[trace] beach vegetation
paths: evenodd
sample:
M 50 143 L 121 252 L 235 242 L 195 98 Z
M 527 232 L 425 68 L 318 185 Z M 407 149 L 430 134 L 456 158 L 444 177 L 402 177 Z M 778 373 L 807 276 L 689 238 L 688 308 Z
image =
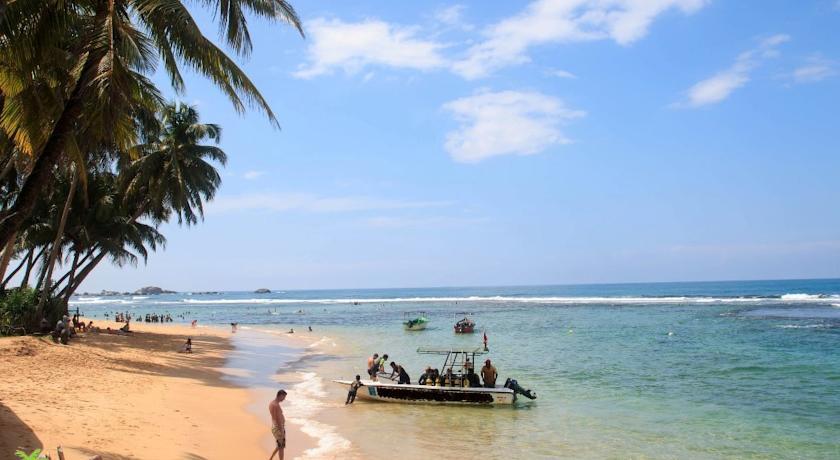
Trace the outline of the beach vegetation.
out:
M 22 450 L 18 450 L 14 453 L 18 459 L 25 460 L 39 460 L 47 457 L 42 457 L 41 455 L 42 449 L 35 449 L 34 451 L 28 454 Z
M 51 169 L 50 186 L 40 194 L 30 215 L 4 254 L 4 263 L 0 268 L 0 286 L 10 300 L 9 319 L 32 330 L 45 317 L 52 322 L 66 312 L 69 299 L 95 268 L 105 261 L 120 266 L 144 263 L 151 253 L 166 246 L 166 239 L 159 229 L 161 224 L 173 220 L 185 225 L 194 225 L 203 219 L 205 202 L 212 200 L 222 182 L 217 168 L 226 164 L 227 156 L 218 145 L 223 131 L 218 125 L 202 123 L 196 107 L 176 102 L 164 104 L 155 112 L 136 117 L 139 143 L 128 147 L 129 152 L 120 152 L 111 147 L 101 147 L 85 155 L 83 162 Z M 16 174 L 9 174 L 0 185 L 0 196 L 14 192 L 24 181 Z M 19 287 L 10 287 L 13 278 L 19 282 Z
M 197 123 L 196 110 L 167 105 L 151 77 L 160 65 L 177 95 L 185 91 L 183 68 L 208 79 L 225 95 L 238 113 L 249 107 L 262 111 L 274 127 L 279 123 L 266 100 L 230 55 L 247 58 L 253 47 L 247 19 L 251 17 L 290 24 L 303 34 L 300 19 L 286 0 L 208 0 L 194 3 L 176 0 L 46 0 L 34 2 L 4 2 L 0 18 L 0 160 L 0 280 L 5 288 L 9 265 L 15 260 L 24 285 L 33 285 L 44 293 L 37 303 L 39 314 L 54 293 L 68 298 L 81 281 L 105 258 L 118 264 L 135 263 L 164 242 L 155 226 L 173 216 L 187 225 L 197 223 L 203 213 L 203 202 L 212 198 L 221 180 L 207 160 L 224 163 L 226 156 L 216 146 L 199 146 L 188 152 L 173 150 L 176 141 L 218 140 L 219 127 Z M 202 33 L 188 7 L 207 9 L 218 24 L 223 50 Z M 70 265 L 59 290 L 52 281 L 55 269 Z
M 222 132 L 220 126 L 200 123 L 195 107 L 166 102 L 151 77 L 161 65 L 177 95 L 185 91 L 183 68 L 209 79 L 240 113 L 249 107 L 262 111 L 275 127 L 278 123 L 266 100 L 230 55 L 247 58 L 253 48 L 248 27 L 249 16 L 290 24 L 303 35 L 300 19 L 286 0 L 210 0 L 199 2 L 168 0 L 46 0 L 35 2 L 4 2 L 0 17 L 0 161 L 0 289 L 9 303 L 3 310 L 5 319 L 30 326 L 62 309 L 79 286 L 104 259 L 119 266 L 146 261 L 150 252 L 166 245 L 158 226 L 174 217 L 181 224 L 194 225 L 203 218 L 205 203 L 213 198 L 222 181 L 215 165 L 225 165 L 228 156 L 217 146 Z M 187 6 L 209 9 L 219 28 L 223 50 L 202 33 Z M 13 279 L 19 280 L 19 288 L 8 290 Z

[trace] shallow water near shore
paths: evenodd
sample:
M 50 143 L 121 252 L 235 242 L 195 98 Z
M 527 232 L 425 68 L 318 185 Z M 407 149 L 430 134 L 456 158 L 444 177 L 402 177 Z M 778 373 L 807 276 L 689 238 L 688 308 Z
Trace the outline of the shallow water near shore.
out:
M 100 317 L 106 312 L 169 313 L 183 321 L 198 319 L 200 324 L 241 323 L 235 343 L 242 362 L 236 365 L 262 375 L 277 370 L 260 367 L 264 361 L 285 364 L 280 375 L 268 381 L 240 381 L 255 386 L 279 382 L 290 387 L 289 404 L 302 404 L 295 411 L 309 414 L 307 430 L 324 441 L 313 457 L 337 452 L 364 457 L 399 454 L 404 458 L 458 458 L 481 452 L 492 458 L 611 457 L 690 458 L 773 457 L 840 458 L 840 280 L 805 280 L 748 282 L 334 291 L 292 291 L 268 294 L 236 293 L 134 297 L 79 297 L 72 300 L 87 316 Z M 424 366 L 443 364 L 416 353 L 417 347 L 474 348 L 481 346 L 481 331 L 487 331 L 491 358 L 503 378 L 512 377 L 538 393 L 538 400 L 518 402 L 515 407 L 436 407 L 362 402 L 344 407 L 345 390 L 329 381 L 364 373 L 365 360 L 372 352 L 387 353 L 416 379 Z M 274 350 L 272 344 L 259 345 L 250 330 L 283 335 L 291 327 L 315 344 L 304 350 Z M 425 311 L 431 322 L 424 332 L 406 332 L 401 325 L 404 311 Z M 460 312 L 472 312 L 479 333 L 456 336 L 451 329 Z

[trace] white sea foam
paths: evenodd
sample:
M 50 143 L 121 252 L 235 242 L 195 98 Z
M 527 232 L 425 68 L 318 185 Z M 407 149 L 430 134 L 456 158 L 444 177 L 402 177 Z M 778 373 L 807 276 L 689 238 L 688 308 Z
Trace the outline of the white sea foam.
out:
M 289 401 L 289 422 L 300 426 L 303 432 L 317 440 L 317 447 L 306 450 L 300 458 L 312 459 L 317 458 L 339 458 L 341 453 L 348 451 L 351 446 L 350 441 L 338 434 L 334 426 L 317 421 L 312 418 L 326 406 L 325 399 L 327 394 L 324 388 L 323 380 L 314 372 L 299 372 L 303 380 L 293 386 L 295 397 Z
M 283 299 L 269 298 L 204 300 L 188 299 L 180 300 L 184 303 L 216 305 L 235 304 L 274 304 L 278 305 L 291 304 L 355 304 L 420 303 L 466 302 L 533 303 L 556 304 L 693 304 L 716 303 L 784 303 L 805 301 L 836 302 L 840 297 L 835 295 L 830 296 L 807 294 L 786 294 L 780 297 L 710 297 L 676 296 L 651 297 L 639 296 L 634 297 L 574 296 L 479 296 L 425 297 L 371 298 L 347 298 Z
M 794 301 L 804 301 L 823 300 L 827 298 L 827 296 L 801 293 L 793 293 L 789 294 L 785 294 L 781 296 L 781 300 Z
M 81 298 L 77 299 L 72 299 L 67 303 L 70 305 L 105 305 L 109 304 L 116 305 L 133 305 L 137 303 L 137 301 L 133 300 L 114 298 Z
M 830 327 L 829 325 L 823 324 L 810 324 L 800 325 L 792 324 L 783 325 L 777 326 L 778 328 L 789 329 L 804 329 L 825 328 Z

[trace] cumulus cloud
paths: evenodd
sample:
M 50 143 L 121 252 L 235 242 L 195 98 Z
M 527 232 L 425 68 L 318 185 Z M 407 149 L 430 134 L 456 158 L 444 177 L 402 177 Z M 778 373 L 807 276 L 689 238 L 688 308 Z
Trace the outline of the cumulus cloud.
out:
M 760 65 L 762 61 L 778 56 L 777 47 L 790 40 L 789 35 L 779 34 L 764 39 L 756 48 L 741 53 L 730 67 L 716 74 L 693 85 L 687 92 L 685 100 L 675 106 L 695 108 L 718 103 L 726 99 L 737 89 L 744 86 L 750 79 L 750 75 L 754 69 Z
M 265 193 L 250 193 L 238 195 L 221 197 L 211 202 L 208 212 L 213 213 L 222 213 L 236 211 L 254 210 L 269 212 L 289 212 L 338 213 L 385 210 L 427 208 L 447 206 L 452 203 L 443 201 L 410 201 L 359 196 L 321 196 L 309 193 L 285 193 L 267 192 Z
M 309 42 L 307 50 L 307 62 L 299 67 L 294 76 L 304 79 L 326 74 L 332 74 L 337 68 L 349 74 L 355 74 L 370 66 L 386 66 L 426 71 L 447 66 L 447 62 L 441 54 L 444 44 L 417 37 L 417 27 L 403 27 L 372 19 L 354 23 L 350 23 L 335 19 L 318 18 L 310 22 L 307 27 Z
M 528 49 L 534 46 L 556 43 L 568 43 L 608 39 L 622 45 L 628 45 L 645 36 L 652 22 L 662 13 L 674 9 L 690 14 L 702 8 L 709 0 L 535 0 L 520 13 L 488 27 L 484 32 L 485 40 L 469 49 L 465 58 L 453 64 L 453 70 L 465 78 L 473 79 L 485 76 L 497 68 L 529 62 Z
M 552 145 L 570 142 L 560 129 L 563 122 L 584 116 L 584 112 L 567 108 L 562 100 L 536 92 L 504 91 L 500 92 L 484 92 L 449 102 L 442 107 L 447 111 L 451 112 L 460 125 L 458 129 L 447 134 L 444 148 L 457 162 L 474 163 L 491 157 L 505 155 L 530 155 L 538 153 Z

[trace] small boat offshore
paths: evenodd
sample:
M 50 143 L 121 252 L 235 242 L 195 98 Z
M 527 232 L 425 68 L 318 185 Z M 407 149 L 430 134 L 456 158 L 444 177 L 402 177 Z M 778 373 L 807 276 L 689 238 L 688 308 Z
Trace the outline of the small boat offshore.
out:
M 412 313 L 408 312 L 404 314 L 405 319 L 403 322 L 404 329 L 407 331 L 417 331 L 425 329 L 429 321 L 424 312 L 420 312 Z
M 458 334 L 467 334 L 474 333 L 476 324 L 471 318 L 469 313 L 463 313 L 463 318 L 457 321 L 454 326 L 454 332 Z

